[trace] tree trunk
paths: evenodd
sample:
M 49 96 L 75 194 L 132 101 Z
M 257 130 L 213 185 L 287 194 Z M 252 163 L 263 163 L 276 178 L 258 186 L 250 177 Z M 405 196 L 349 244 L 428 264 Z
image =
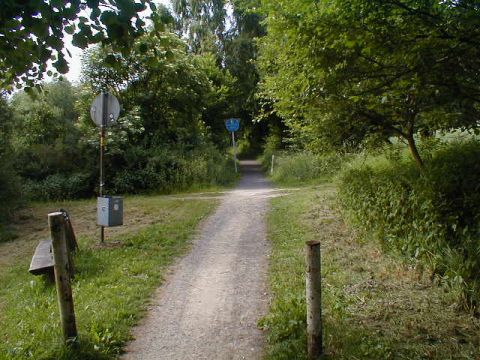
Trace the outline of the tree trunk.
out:
M 418 167 L 422 170 L 424 169 L 424 164 L 422 159 L 418 151 L 413 134 L 413 132 L 409 132 L 406 136 L 406 139 L 408 143 L 408 147 L 412 155 L 412 156 L 416 163 Z

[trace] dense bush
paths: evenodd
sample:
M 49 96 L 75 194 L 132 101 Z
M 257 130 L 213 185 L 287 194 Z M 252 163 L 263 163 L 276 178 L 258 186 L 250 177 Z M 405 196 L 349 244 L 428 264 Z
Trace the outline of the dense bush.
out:
M 232 181 L 235 177 L 232 162 L 218 150 L 212 146 L 205 145 L 200 149 L 188 152 L 182 152 L 172 149 L 152 149 L 147 152 L 137 151 L 135 155 L 135 163 L 127 164 L 121 171 L 114 175 L 111 186 L 115 193 L 137 193 L 146 191 L 163 192 L 170 192 L 176 190 L 185 190 L 194 186 L 213 185 L 224 185 Z
M 11 144 L 11 135 L 12 127 L 9 121 L 12 116 L 10 109 L 6 100 L 0 96 L 0 242 L 12 239 L 14 235 L 10 229 L 6 226 L 6 222 L 19 204 L 19 195 L 20 191 L 19 182 L 19 178 L 14 169 L 15 158 Z
M 338 177 L 339 199 L 348 219 L 360 229 L 382 241 L 386 248 L 393 249 L 407 257 L 413 261 L 427 266 L 435 277 L 459 292 L 459 298 L 464 306 L 471 308 L 477 307 L 480 300 L 480 194 L 480 142 L 473 140 L 461 143 L 457 142 L 441 145 L 432 153 L 424 171 L 420 171 L 416 165 L 405 157 L 399 156 L 392 161 L 385 156 L 378 156 L 356 161 L 342 170 Z
M 88 197 L 92 195 L 94 188 L 92 176 L 87 173 L 74 173 L 70 175 L 58 174 L 51 175 L 40 181 L 30 180 L 25 180 L 23 188 L 24 194 L 28 199 L 35 200 L 59 200 Z

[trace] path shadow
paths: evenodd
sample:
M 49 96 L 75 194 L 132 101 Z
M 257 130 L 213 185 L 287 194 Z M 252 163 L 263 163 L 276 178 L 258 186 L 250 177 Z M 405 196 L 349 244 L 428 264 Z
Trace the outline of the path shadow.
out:
M 240 169 L 242 176 L 237 188 L 233 191 L 237 192 L 241 192 L 245 190 L 252 190 L 265 191 L 272 190 L 272 187 L 270 183 L 263 174 L 263 170 L 261 165 L 259 161 L 253 160 L 241 160 L 240 163 Z

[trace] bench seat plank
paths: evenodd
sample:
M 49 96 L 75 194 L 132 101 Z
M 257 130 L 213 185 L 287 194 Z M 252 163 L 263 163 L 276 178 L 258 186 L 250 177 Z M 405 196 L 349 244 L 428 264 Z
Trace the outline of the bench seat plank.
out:
M 33 257 L 30 265 L 29 272 L 35 275 L 39 275 L 49 273 L 53 271 L 53 267 L 54 263 L 51 248 L 52 243 L 50 239 L 46 240 L 42 240 L 37 246 Z

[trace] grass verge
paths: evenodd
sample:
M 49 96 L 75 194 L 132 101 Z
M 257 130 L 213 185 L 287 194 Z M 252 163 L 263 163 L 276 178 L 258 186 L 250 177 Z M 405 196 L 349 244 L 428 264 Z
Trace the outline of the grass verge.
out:
M 270 285 L 273 299 L 269 313 L 259 324 L 268 331 L 267 359 L 306 359 L 305 287 L 304 248 L 306 240 L 321 240 L 322 252 L 324 342 L 327 359 L 480 359 L 480 323 L 479 319 L 452 306 L 452 296 L 413 269 L 403 264 L 399 259 L 382 254 L 379 244 L 360 240 L 346 228 L 335 210 L 335 192 L 333 186 L 326 184 L 321 187 L 310 189 L 272 200 L 272 208 L 268 218 L 269 238 L 272 244 L 272 253 L 270 263 Z
M 130 197 L 125 200 L 126 226 L 116 229 L 109 229 L 108 240 L 105 246 L 97 245 L 98 239 L 92 236 L 97 232 L 94 219 L 94 202 L 90 200 L 51 205 L 41 204 L 29 209 L 30 213 L 25 216 L 20 230 L 21 238 L 12 243 L 1 244 L 0 250 L 0 324 L 0 359 L 111 359 L 121 353 L 122 347 L 129 338 L 130 329 L 140 319 L 153 292 L 161 284 L 166 267 L 178 256 L 185 253 L 195 230 L 201 220 L 214 209 L 216 202 L 210 199 L 187 200 L 158 197 Z M 50 207 L 56 209 L 63 207 L 70 211 L 78 235 L 81 250 L 76 259 L 77 274 L 73 282 L 74 301 L 80 340 L 75 347 L 67 348 L 62 345 L 57 301 L 54 286 L 43 278 L 30 275 L 27 271 L 30 259 L 36 242 L 33 238 L 41 238 L 46 226 L 46 215 Z M 9 254 L 8 249 L 12 250 L 17 241 L 21 248 Z M 37 213 L 43 213 L 43 226 L 37 218 Z

